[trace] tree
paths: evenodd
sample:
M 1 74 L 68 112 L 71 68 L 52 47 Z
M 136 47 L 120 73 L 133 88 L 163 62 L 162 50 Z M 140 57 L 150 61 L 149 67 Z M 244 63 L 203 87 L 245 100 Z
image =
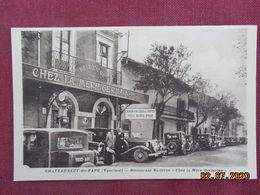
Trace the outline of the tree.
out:
M 176 48 L 172 46 L 168 47 L 164 45 L 153 44 L 151 49 L 151 53 L 146 57 L 144 63 L 145 65 L 140 68 L 140 79 L 136 81 L 135 89 L 142 90 L 145 92 L 152 90 L 155 94 L 155 99 L 152 107 L 156 109 L 156 119 L 154 120 L 153 131 L 153 138 L 156 138 L 158 136 L 159 124 L 161 117 L 163 114 L 166 103 L 170 100 L 175 96 L 188 92 L 191 88 L 183 82 L 187 78 L 187 74 L 190 69 L 190 64 L 185 63 L 191 55 L 187 48 L 182 45 Z
M 208 95 L 210 93 L 211 89 L 211 84 L 209 80 L 204 79 L 201 75 L 201 74 L 198 73 L 192 77 L 190 81 L 190 85 L 192 86 L 192 90 L 190 94 L 190 101 L 194 103 L 196 108 L 195 113 L 196 119 L 194 128 L 195 127 L 196 129 L 208 119 L 209 114 L 211 114 L 215 108 L 217 103 L 216 99 Z
M 215 132 L 222 135 L 224 131 L 219 132 L 221 126 L 223 131 L 225 127 L 229 121 L 240 116 L 238 109 L 235 107 L 236 103 L 236 99 L 231 93 L 223 92 L 224 91 L 217 93 L 214 97 L 207 95 L 211 93 L 211 83 L 207 80 L 202 77 L 198 72 L 197 74 L 192 77 L 190 81 L 190 85 L 192 86 L 192 90 L 190 94 L 190 100 L 196 105 L 196 109 L 195 114 L 196 115 L 195 128 L 197 128 L 208 119 L 209 115 L 212 115 L 213 120 L 217 121 Z
M 241 29 L 238 36 L 238 41 L 235 46 L 235 47 L 237 50 L 238 54 L 239 66 L 238 70 L 236 74 L 237 74 L 239 78 L 246 78 L 247 76 L 247 31 L 245 29 Z
M 34 64 L 38 64 L 38 41 L 41 37 L 41 33 L 36 31 L 23 31 L 21 32 L 22 42 L 22 61 L 26 63 Z
M 236 118 L 241 116 L 240 112 L 239 111 L 236 107 L 236 99 L 231 93 L 221 92 L 217 94 L 217 99 L 218 99 L 217 103 L 216 108 L 214 111 L 214 115 L 219 121 L 222 125 L 222 132 L 219 133 L 222 135 L 223 135 L 225 127 L 226 127 L 229 121 Z

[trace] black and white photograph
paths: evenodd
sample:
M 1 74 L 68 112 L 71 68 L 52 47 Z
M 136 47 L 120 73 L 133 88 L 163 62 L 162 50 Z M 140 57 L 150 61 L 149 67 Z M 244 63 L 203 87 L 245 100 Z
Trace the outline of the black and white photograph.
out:
M 14 111 L 14 181 L 33 180 L 78 180 L 117 179 L 256 179 L 256 26 L 166 26 L 132 27 L 123 27 L 50 28 L 12 28 L 12 39 Z

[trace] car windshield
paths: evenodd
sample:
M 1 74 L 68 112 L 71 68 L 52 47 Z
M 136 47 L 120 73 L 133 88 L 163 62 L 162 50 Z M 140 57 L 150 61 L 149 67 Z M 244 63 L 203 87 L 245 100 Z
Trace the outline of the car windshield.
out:
M 142 133 L 136 132 L 132 132 L 131 135 L 132 138 L 143 138 Z
M 70 135 L 62 134 L 57 136 L 57 148 L 60 149 L 76 149 L 83 148 L 84 146 L 84 140 L 83 135 L 76 135 L 74 134 Z

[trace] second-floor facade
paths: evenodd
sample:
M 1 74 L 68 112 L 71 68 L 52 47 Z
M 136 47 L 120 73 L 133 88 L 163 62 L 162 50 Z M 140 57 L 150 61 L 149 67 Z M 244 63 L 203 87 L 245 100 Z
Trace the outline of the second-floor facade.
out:
M 122 84 L 122 74 L 117 62 L 118 58 L 118 41 L 119 33 L 112 31 L 108 31 L 102 30 L 98 31 L 94 30 L 90 31 L 60 30 L 55 30 L 53 31 L 26 31 L 22 32 L 22 59 L 23 63 L 37 66 L 55 71 L 59 71 L 73 75 L 84 77 L 98 81 L 120 85 Z
M 189 112 L 189 107 L 188 100 L 189 102 L 189 97 L 188 93 L 184 93 L 182 94 L 174 97 L 169 100 L 166 105 L 164 109 L 163 117 L 168 118 L 174 119 L 182 121 L 193 121 L 194 119 L 194 113 L 190 111 Z M 123 85 L 128 86 L 126 87 L 132 88 L 134 87 L 136 83 L 135 81 L 139 79 L 140 74 L 139 76 L 138 70 L 139 66 L 145 65 L 130 59 L 128 59 L 126 64 L 123 64 L 121 68 L 122 68 L 122 73 L 123 77 L 122 81 Z M 149 101 L 148 103 L 152 108 L 155 101 L 156 96 L 156 92 L 152 90 L 149 90 L 149 91 L 145 93 L 149 96 Z M 141 92 L 143 91 L 138 91 Z
M 119 41 L 120 33 L 112 30 L 68 29 L 60 28 L 62 29 L 49 30 L 37 29 L 34 31 L 21 31 L 21 38 L 23 81 L 23 91 L 24 111 L 23 115 L 25 128 L 30 127 L 67 128 L 82 129 L 92 127 L 117 128 L 120 124 L 120 114 L 119 107 L 123 104 L 136 104 L 148 102 L 148 95 L 134 91 L 132 88 L 128 88 L 122 84 L 122 74 L 119 61 L 121 53 L 119 51 Z
M 85 90 L 110 96 L 122 98 L 135 103 L 143 103 L 148 101 L 148 97 L 141 93 L 135 92 L 132 88 L 128 88 L 122 84 L 122 79 L 121 64 L 119 61 L 121 53 L 119 51 L 119 40 L 121 36 L 119 32 L 111 30 L 73 30 L 59 29 L 61 30 L 43 31 L 22 31 L 21 35 L 22 47 L 23 76 L 24 78 L 37 80 Z

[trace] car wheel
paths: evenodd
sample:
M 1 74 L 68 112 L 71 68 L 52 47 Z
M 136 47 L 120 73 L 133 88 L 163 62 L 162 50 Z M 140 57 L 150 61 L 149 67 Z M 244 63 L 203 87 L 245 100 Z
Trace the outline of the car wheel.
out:
M 115 155 L 113 153 L 107 152 L 107 154 L 105 156 L 104 160 L 104 164 L 109 165 L 113 164 L 113 163 L 115 160 Z
M 168 152 L 172 153 L 176 152 L 177 148 L 177 144 L 174 142 L 169 142 L 167 145 L 167 152 L 170 153 Z
M 187 153 L 186 149 L 184 148 L 182 148 L 180 152 L 182 156 L 183 155 L 186 155 Z
M 209 144 L 208 146 L 208 150 L 213 150 L 214 149 L 214 145 L 213 144 Z
M 193 152 L 192 151 L 192 144 L 187 144 L 185 150 L 186 148 L 187 153 Z
M 86 162 L 82 164 L 79 166 L 84 168 L 85 167 L 95 167 L 94 163 L 88 162 Z
M 145 160 L 146 162 L 148 158 L 148 154 L 145 150 L 141 149 L 138 149 L 134 152 L 133 156 L 136 162 L 141 163 L 145 162 Z
M 94 165 L 97 166 L 98 164 L 99 158 L 98 160 L 98 155 L 95 155 L 94 160 Z

